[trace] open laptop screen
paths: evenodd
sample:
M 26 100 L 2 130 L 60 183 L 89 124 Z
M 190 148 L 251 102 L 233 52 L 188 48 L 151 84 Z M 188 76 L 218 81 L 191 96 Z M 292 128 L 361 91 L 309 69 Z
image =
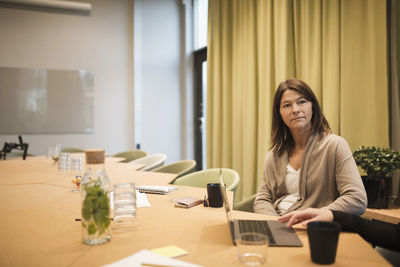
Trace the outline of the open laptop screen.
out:
M 223 180 L 222 173 L 222 169 L 220 169 L 219 176 L 220 188 L 222 197 L 226 211 L 228 221 L 230 222 L 232 221 L 232 217 L 230 211 L 230 205 L 227 196 L 226 191 L 225 184 Z
M 292 228 L 288 228 L 283 224 L 276 220 L 233 220 L 232 217 L 231 210 L 228 198 L 226 192 L 225 184 L 223 180 L 222 173 L 222 169 L 220 169 L 219 178 L 220 186 L 222 197 L 226 211 L 228 223 L 230 228 L 233 243 L 236 244 L 235 240 L 238 234 L 244 230 L 242 226 L 247 225 L 247 229 L 253 229 L 253 231 L 258 232 L 264 233 L 268 236 L 269 242 L 269 246 L 283 246 L 298 247 L 302 246 L 302 243 Z

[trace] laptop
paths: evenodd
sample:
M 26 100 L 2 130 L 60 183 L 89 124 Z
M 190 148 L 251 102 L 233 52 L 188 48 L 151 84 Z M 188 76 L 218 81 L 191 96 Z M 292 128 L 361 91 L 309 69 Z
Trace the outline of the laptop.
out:
M 222 197 L 224 204 L 228 222 L 230 228 L 232 240 L 234 245 L 236 245 L 236 240 L 240 233 L 249 232 L 253 232 L 262 233 L 266 235 L 269 241 L 269 246 L 274 247 L 299 247 L 303 246 L 301 241 L 295 232 L 292 228 L 287 228 L 286 225 L 278 221 L 270 220 L 240 220 L 232 219 L 231 209 L 227 197 L 225 186 L 222 175 L 222 170 L 220 170 L 219 178 Z

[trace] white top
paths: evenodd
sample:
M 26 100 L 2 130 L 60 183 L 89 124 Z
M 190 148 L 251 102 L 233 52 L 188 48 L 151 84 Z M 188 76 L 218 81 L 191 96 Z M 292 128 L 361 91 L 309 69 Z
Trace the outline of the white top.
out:
M 289 195 L 284 198 L 277 206 L 280 212 L 281 213 L 286 212 L 299 198 L 298 190 L 300 169 L 296 170 L 288 163 L 286 171 L 285 184 Z

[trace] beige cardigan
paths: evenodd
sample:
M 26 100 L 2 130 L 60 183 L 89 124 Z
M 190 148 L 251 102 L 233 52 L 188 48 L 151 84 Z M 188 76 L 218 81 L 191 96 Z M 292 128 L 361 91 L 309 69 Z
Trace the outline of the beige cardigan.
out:
M 299 194 L 300 198 L 287 212 L 299 209 L 304 209 L 309 207 L 320 208 L 326 208 L 345 212 L 357 215 L 363 214 L 367 205 L 367 196 L 361 178 L 351 151 L 347 143 L 342 137 L 332 134 L 328 134 L 324 136 L 316 135 L 310 136 L 304 152 L 299 177 Z M 286 170 L 288 162 L 288 156 L 286 152 L 279 156 L 271 151 L 267 153 L 264 168 L 264 172 L 261 182 L 254 204 L 254 211 L 258 213 L 277 215 L 277 206 L 280 201 L 288 195 L 285 184 Z

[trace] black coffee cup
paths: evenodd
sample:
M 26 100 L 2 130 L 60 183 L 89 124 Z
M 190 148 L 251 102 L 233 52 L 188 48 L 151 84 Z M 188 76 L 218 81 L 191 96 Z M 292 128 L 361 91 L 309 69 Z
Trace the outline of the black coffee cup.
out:
M 310 248 L 311 257 L 312 261 L 318 264 L 330 264 L 334 263 L 336 255 L 338 241 L 341 225 L 335 222 L 310 222 L 307 226 L 307 230 Z
M 222 195 L 221 193 L 220 184 L 218 183 L 208 183 L 207 186 L 208 204 L 211 207 L 222 207 L 223 205 Z

